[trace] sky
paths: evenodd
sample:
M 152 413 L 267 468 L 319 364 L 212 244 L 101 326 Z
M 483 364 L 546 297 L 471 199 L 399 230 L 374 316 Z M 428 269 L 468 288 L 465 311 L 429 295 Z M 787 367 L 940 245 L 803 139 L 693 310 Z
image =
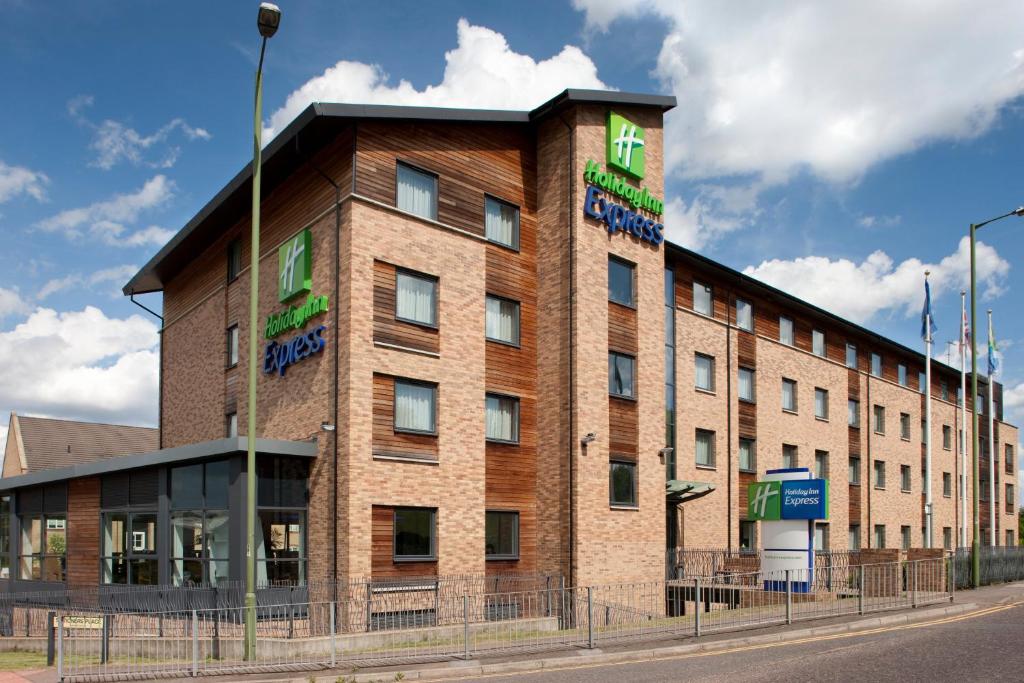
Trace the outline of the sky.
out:
M 967 226 L 1024 205 L 1024 5 L 1018 1 L 936 2 L 581 0 L 513 3 L 282 1 L 283 25 L 268 45 L 264 79 L 264 143 L 313 100 L 513 109 L 531 109 L 569 86 L 673 94 L 680 105 L 666 116 L 666 237 L 922 351 L 919 333 L 924 271 L 930 269 L 939 359 L 958 335 L 960 290 L 968 284 Z M 0 0 L 5 27 L 0 56 L 5 69 L 0 125 L 0 412 L 149 425 L 156 424 L 158 321 L 119 294 L 121 286 L 241 168 L 251 156 L 252 92 L 259 37 L 255 26 L 256 2 L 223 1 L 180 8 L 146 1 L 71 3 Z M 980 326 L 989 307 L 995 318 L 1008 421 L 1024 424 L 1024 219 L 1012 217 L 982 229 L 978 250 Z M 159 312 L 160 295 L 145 295 L 140 302 Z M 6 437 L 6 418 L 0 418 L 0 446 Z

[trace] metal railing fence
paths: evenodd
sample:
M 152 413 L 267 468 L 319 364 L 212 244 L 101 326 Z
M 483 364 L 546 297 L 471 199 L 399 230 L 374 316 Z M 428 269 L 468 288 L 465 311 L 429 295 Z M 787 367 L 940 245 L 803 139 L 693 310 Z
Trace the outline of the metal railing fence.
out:
M 981 546 L 979 550 L 980 585 L 989 585 L 1024 580 L 1024 547 L 1020 546 L 1008 547 L 1001 547 Z M 972 587 L 971 566 L 971 547 L 962 547 L 957 549 L 953 555 L 956 567 L 957 589 L 966 589 Z

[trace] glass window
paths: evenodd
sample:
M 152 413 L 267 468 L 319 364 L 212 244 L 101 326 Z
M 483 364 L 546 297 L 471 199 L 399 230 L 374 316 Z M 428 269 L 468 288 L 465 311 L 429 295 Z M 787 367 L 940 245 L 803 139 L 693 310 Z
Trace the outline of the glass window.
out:
M 907 377 L 907 369 L 906 365 L 902 363 L 898 365 L 898 381 L 900 385 L 906 387 L 908 382 Z
M 396 274 L 396 311 L 395 316 L 398 320 L 431 326 L 437 326 L 437 279 L 432 277 L 399 270 Z
M 228 367 L 235 367 L 239 361 L 239 329 L 237 325 L 231 325 L 227 331 L 227 362 Z
M 10 579 L 10 496 L 0 496 L 0 579 Z
M 886 541 L 885 524 L 876 524 L 874 528 L 874 544 L 875 548 L 884 549 L 886 545 Z
M 884 489 L 886 484 L 885 477 L 885 462 L 880 460 L 874 460 L 874 471 L 875 479 L 874 486 L 877 488 Z
M 175 467 L 171 469 L 171 508 L 176 509 L 203 508 L 203 464 L 196 464 L 187 466 Z
M 979 415 L 984 413 L 984 396 L 979 388 L 979 395 L 976 396 L 975 403 L 975 410 Z
M 920 393 L 924 393 L 926 386 L 926 374 L 924 371 L 920 371 L 918 378 L 918 389 Z
M 861 545 L 860 532 L 860 524 L 850 524 L 848 530 L 848 548 L 851 550 L 860 550 Z
M 103 514 L 101 549 L 102 583 L 109 584 L 155 585 L 159 583 L 156 550 L 157 514 L 154 510 L 147 512 L 108 512 Z
M 829 408 L 828 391 L 820 388 L 815 388 L 815 416 L 820 419 L 827 420 L 829 416 Z
M 751 332 L 754 330 L 753 323 L 753 310 L 750 302 L 736 298 L 736 323 L 739 328 Z
M 873 405 L 874 417 L 874 431 L 879 434 L 885 434 L 885 407 L 878 405 Z
M 901 547 L 904 551 L 910 549 L 912 540 L 911 539 L 911 527 L 908 525 L 902 525 L 901 528 Z
M 1014 450 L 1012 444 L 1005 444 L 1005 456 L 1004 465 L 1006 473 L 1011 474 L 1014 472 Z
M 882 360 L 880 355 L 876 353 L 871 353 L 871 374 L 877 377 L 881 377 L 882 373 Z
M 695 312 L 705 315 L 711 316 L 713 312 L 712 305 L 712 289 L 710 286 L 694 281 L 693 286 L 693 307 Z
M 238 417 L 236 412 L 227 414 L 226 419 L 226 436 L 230 438 L 238 437 Z
M 946 550 L 952 550 L 952 527 L 943 527 L 943 548 Z M 1009 530 L 1007 533 L 1010 534 Z
M 519 346 L 520 341 L 520 303 L 515 301 L 487 294 L 485 305 L 485 335 L 487 339 Z
M 785 411 L 796 412 L 797 408 L 797 385 L 796 381 L 784 378 L 782 381 L 782 409 Z
M 241 270 L 241 244 L 240 240 L 236 239 L 229 243 L 227 251 L 227 279 L 229 282 L 237 278 Z
M 850 456 L 848 463 L 848 476 L 849 484 L 854 485 L 859 485 L 861 482 L 860 467 L 860 458 L 855 456 Z
M 756 472 L 756 444 L 755 440 L 746 438 L 739 438 L 739 468 L 741 471 Z
M 396 508 L 393 515 L 394 525 L 394 560 L 436 560 L 436 510 L 429 508 Z
M 715 361 L 713 357 L 697 353 L 695 356 L 695 384 L 696 388 L 708 391 L 714 391 Z
M 608 264 L 608 293 L 610 301 L 628 306 L 635 306 L 635 265 L 609 255 Z
M 859 428 L 860 422 L 859 401 L 850 399 L 848 401 L 848 426 Z
M 1014 485 L 1007 483 L 1005 485 L 1005 497 L 1006 513 L 1011 514 L 1015 514 L 1016 501 L 1014 497 Z
M 507 511 L 486 511 L 485 516 L 485 555 L 487 559 L 498 560 L 517 560 L 519 556 L 519 513 Z
M 257 503 L 259 507 L 298 508 L 305 509 L 307 502 L 308 465 L 303 459 L 282 457 L 258 457 L 257 462 Z
M 485 399 L 486 423 L 486 436 L 488 440 L 517 443 L 519 439 L 519 399 L 502 395 L 488 394 Z
M 911 467 L 907 465 L 901 465 L 901 491 L 906 492 L 910 492 L 912 488 L 911 475 Z
M 944 472 L 942 476 L 943 488 L 943 495 L 946 497 L 952 497 L 952 483 L 951 474 L 948 472 Z
M 437 177 L 433 174 L 418 170 L 404 164 L 399 163 L 397 167 L 397 208 L 416 215 L 433 220 L 437 220 Z
M 821 479 L 827 479 L 829 476 L 829 462 L 828 464 L 829 455 L 827 451 L 817 450 L 815 452 L 815 477 Z
M 697 429 L 695 437 L 695 459 L 696 465 L 704 467 L 715 467 L 715 432 L 701 429 Z
M 940 382 L 940 394 L 943 400 L 949 401 L 949 390 L 947 382 L 944 380 Z
M 635 357 L 615 352 L 609 352 L 608 360 L 609 370 L 609 393 L 614 396 L 629 398 L 635 398 L 634 368 L 635 364 Z
M 636 463 L 612 460 L 610 464 L 610 504 L 615 505 L 632 507 L 637 505 L 637 482 Z
M 756 401 L 756 374 L 754 370 L 748 368 L 740 367 L 738 374 L 738 385 L 739 399 L 752 402 Z
M 258 586 L 286 586 L 303 585 L 305 581 L 306 543 L 306 514 L 304 510 L 285 510 L 259 509 L 258 514 L 258 532 L 256 554 L 256 580 Z
M 858 367 L 857 352 L 856 345 L 847 342 L 846 347 L 846 364 L 848 368 L 857 369 Z
M 394 383 L 394 431 L 408 431 L 435 434 L 436 430 L 436 386 L 396 379 Z
M 739 546 L 741 551 L 752 551 L 757 548 L 756 533 L 756 521 L 740 520 L 739 535 Z
M 794 445 L 784 444 L 782 448 L 782 469 L 792 469 L 798 467 L 798 451 L 797 446 Z
M 948 425 L 942 425 L 942 438 L 943 448 L 947 450 L 951 450 L 952 428 Z
M 826 523 L 822 523 L 815 523 L 814 530 L 814 549 L 818 551 L 824 550 L 829 547 L 828 532 L 830 526 Z
M 66 558 L 66 518 L 63 514 L 51 515 L 24 515 L 20 517 L 21 534 L 20 557 L 20 578 L 24 580 L 38 580 L 54 582 L 61 582 L 65 580 Z
M 519 249 L 519 235 L 520 209 L 516 206 L 489 196 L 485 196 L 485 228 L 486 238 L 492 242 L 515 249 Z
M 780 330 L 779 337 L 779 342 L 792 346 L 795 344 L 794 329 L 793 320 L 784 316 L 779 318 L 779 326 Z
M 815 355 L 822 357 L 826 357 L 826 352 L 825 333 L 819 330 L 812 330 L 812 350 Z
M 902 439 L 909 440 L 911 437 L 910 415 L 906 413 L 900 413 L 900 435 Z
M 178 586 L 217 586 L 228 580 L 229 539 L 228 504 L 230 481 L 230 464 L 227 459 L 200 464 L 171 468 L 171 538 L 170 557 L 172 582 Z M 135 514 L 131 514 L 134 535 Z M 258 470 L 256 487 L 260 487 Z

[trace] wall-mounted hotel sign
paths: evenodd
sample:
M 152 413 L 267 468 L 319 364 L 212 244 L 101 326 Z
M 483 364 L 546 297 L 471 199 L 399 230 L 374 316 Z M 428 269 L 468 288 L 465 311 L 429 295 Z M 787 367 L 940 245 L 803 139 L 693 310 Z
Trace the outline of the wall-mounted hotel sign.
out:
M 265 338 L 269 340 L 288 331 L 301 329 L 307 321 L 327 312 L 329 303 L 327 295 L 315 295 L 310 292 L 312 285 L 312 237 L 309 229 L 304 229 L 283 244 L 279 249 L 278 298 L 282 304 L 302 294 L 307 294 L 306 300 L 299 305 L 292 305 L 267 317 L 264 332 Z M 268 374 L 276 372 L 282 377 L 289 366 L 322 351 L 326 344 L 323 334 L 327 326 L 321 325 L 309 332 L 303 332 L 284 342 L 271 341 L 265 345 L 263 371 Z
M 583 210 L 586 216 L 605 223 L 610 234 L 621 230 L 641 240 L 657 245 L 664 241 L 663 224 L 655 218 L 663 214 L 664 206 L 662 201 L 649 192 L 647 188 L 635 186 L 622 176 L 615 173 L 615 169 L 639 181 L 645 174 L 645 150 L 644 130 L 627 119 L 613 112 L 609 112 L 606 128 L 607 144 L 606 169 L 602 169 L 596 161 L 588 160 L 583 176 L 587 187 Z M 611 200 L 611 194 L 626 201 L 626 206 Z

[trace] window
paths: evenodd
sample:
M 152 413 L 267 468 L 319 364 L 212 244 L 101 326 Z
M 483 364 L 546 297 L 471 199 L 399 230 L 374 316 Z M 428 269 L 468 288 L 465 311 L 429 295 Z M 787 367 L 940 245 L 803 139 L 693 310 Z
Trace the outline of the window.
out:
M 512 397 L 493 394 L 487 394 L 485 400 L 486 422 L 486 436 L 487 440 L 511 443 L 518 443 L 519 437 L 519 399 Z
M 409 508 L 395 508 L 393 512 L 393 558 L 394 562 L 409 561 L 436 561 L 436 510 L 432 508 Z
M 1007 483 L 1005 485 L 1005 510 L 1007 514 L 1015 514 L 1015 508 L 1016 500 L 1014 496 L 1014 485 Z
M 230 326 L 227 330 L 227 367 L 230 368 L 237 366 L 239 359 L 239 329 L 237 324 Z
M 948 425 L 942 425 L 942 438 L 943 448 L 946 450 L 951 450 L 952 428 Z
M 56 582 L 64 582 L 66 567 L 66 514 L 35 514 L 20 516 L 21 536 L 20 558 L 21 562 L 20 578 L 24 580 L 38 580 Z
M 397 208 L 424 218 L 437 220 L 437 176 L 433 174 L 399 163 L 397 167 Z
M 929 439 L 928 434 L 928 426 L 925 420 L 921 420 L 921 442 L 924 443 L 928 442 Z
M 1005 547 L 1012 547 L 1014 544 L 1014 531 L 1009 529 L 1005 530 Z
M 708 391 L 714 391 L 714 386 L 715 362 L 713 357 L 697 353 L 695 356 L 695 388 Z
M 785 444 L 782 447 L 782 469 L 792 469 L 798 467 L 798 451 L 797 446 Z
M 747 472 L 756 472 L 756 444 L 755 440 L 747 438 L 739 438 L 739 470 Z
M 438 282 L 436 278 L 398 269 L 396 276 L 396 308 L 395 319 L 402 321 L 434 327 L 437 327 L 437 294 Z
M 815 388 L 815 417 L 824 420 L 828 420 L 829 414 L 829 406 L 828 391 L 820 388 Z
M 519 513 L 511 511 L 486 511 L 485 516 L 485 557 L 489 560 L 519 560 Z
M 942 477 L 942 488 L 944 497 L 952 497 L 952 484 L 951 473 L 947 472 L 943 472 Z
M 694 281 L 693 286 L 693 308 L 695 312 L 708 316 L 711 316 L 713 312 L 712 305 L 712 289 L 710 286 Z
M 958 407 L 962 405 L 963 397 L 961 387 L 956 387 L 956 404 Z
M 979 395 L 975 399 L 975 410 L 979 415 L 984 414 L 984 395 L 980 393 L 979 389 Z
M 901 481 L 901 492 L 910 492 L 912 488 L 911 476 L 911 467 L 907 465 L 901 465 L 900 469 Z
M 229 243 L 227 251 L 227 281 L 231 282 L 239 276 L 241 269 L 241 243 L 239 239 L 234 239 Z
M 886 529 L 884 524 L 876 524 L 874 528 L 874 544 L 875 548 L 884 549 L 886 544 Z
M 752 402 L 756 402 L 756 374 L 754 370 L 749 368 L 740 367 L 738 371 L 738 395 L 740 400 Z
M 739 525 L 739 547 L 741 551 L 752 551 L 757 549 L 756 530 L 756 521 L 740 520 Z
M 944 401 L 949 401 L 949 390 L 947 382 L 943 379 L 940 383 L 940 388 L 941 396 Z
M 920 393 L 924 393 L 926 388 L 926 373 L 923 371 L 919 371 L 918 380 L 918 389 Z
M 492 295 L 487 295 L 485 303 L 485 337 L 489 340 L 518 346 L 520 342 L 520 303 L 509 299 L 502 298 Z
M 829 476 L 829 455 L 827 451 L 819 450 L 815 450 L 815 477 L 821 479 L 827 479 Z
M 902 525 L 901 528 L 901 547 L 904 551 L 910 549 L 912 540 L 911 533 L 911 527 L 908 525 Z
M 1005 472 L 1009 474 L 1014 474 L 1014 452 L 1012 444 L 1005 444 L 1005 455 L 1004 462 Z
M 814 524 L 814 549 L 818 551 L 829 549 L 829 525 L 826 523 L 819 523 Z
M 885 435 L 885 407 L 878 405 L 873 405 L 874 419 L 874 431 L 879 434 Z
M 859 524 L 850 524 L 848 528 L 848 548 L 851 550 L 860 550 L 861 546 L 861 542 L 860 531 L 861 529 Z
M 848 368 L 854 369 L 858 368 L 857 352 L 856 345 L 847 342 L 846 347 L 846 364 Z
M 432 434 L 436 434 L 436 397 L 437 389 L 436 385 L 397 379 L 394 382 L 394 431 L 399 432 L 414 432 Z
M 861 481 L 860 468 L 860 458 L 856 456 L 850 456 L 848 462 L 848 476 L 849 484 L 854 485 L 860 485 Z
M 697 466 L 711 468 L 716 467 L 715 454 L 715 432 L 707 430 L 697 429 L 695 436 L 695 461 Z
M 871 353 L 871 374 L 876 377 L 882 377 L 882 359 L 880 355 L 876 353 Z
M 10 511 L 11 499 L 10 495 L 0 496 L 0 579 L 10 579 L 10 573 L 9 554 L 10 552 Z
M 489 196 L 485 196 L 485 234 L 487 239 L 492 242 L 518 250 L 519 246 L 520 209 L 514 205 Z
M 793 380 L 782 378 L 782 408 L 784 411 L 797 412 L 797 383 Z
M 237 412 L 233 412 L 226 415 L 226 436 L 229 438 L 234 438 L 238 436 L 238 417 Z
M 812 352 L 819 357 L 826 357 L 826 350 L 825 333 L 816 329 L 812 331 Z
M 900 413 L 900 433 L 901 439 L 908 440 L 911 438 L 910 415 L 906 413 Z
M 635 386 L 634 379 L 635 357 L 615 352 L 609 352 L 608 360 L 609 370 L 609 391 L 610 395 L 627 398 L 635 398 Z
M 848 425 L 852 427 L 859 428 L 860 426 L 860 422 L 859 401 L 852 399 L 848 399 Z
M 952 527 L 943 527 L 942 533 L 943 541 L 943 548 L 946 550 L 952 550 Z
M 794 329 L 793 319 L 783 316 L 779 318 L 779 342 L 792 346 L 795 344 Z
M 632 307 L 636 305 L 635 290 L 635 265 L 609 255 L 608 264 L 608 277 L 609 301 Z
M 637 466 L 635 462 L 612 460 L 610 464 L 610 505 L 614 506 L 637 507 Z
M 155 511 L 147 512 L 105 512 L 102 516 L 102 582 L 108 584 L 155 585 L 159 583 L 158 572 L 158 561 L 156 553 L 157 515 Z
M 263 457 L 257 460 L 257 524 L 256 573 L 257 585 L 280 585 L 289 586 L 305 584 L 306 546 L 306 523 L 308 464 L 298 459 L 278 457 Z
M 171 489 L 171 547 L 170 551 L 172 583 L 176 586 L 215 586 L 229 579 L 228 565 L 230 547 L 228 513 L 229 461 L 222 460 L 178 467 L 170 469 Z
M 753 311 L 751 303 L 738 298 L 736 300 L 736 323 L 739 328 L 749 332 L 754 332 L 753 319 Z
M 880 460 L 874 460 L 874 477 L 875 479 L 874 484 L 875 488 L 884 489 L 886 485 L 885 468 L 885 462 Z

